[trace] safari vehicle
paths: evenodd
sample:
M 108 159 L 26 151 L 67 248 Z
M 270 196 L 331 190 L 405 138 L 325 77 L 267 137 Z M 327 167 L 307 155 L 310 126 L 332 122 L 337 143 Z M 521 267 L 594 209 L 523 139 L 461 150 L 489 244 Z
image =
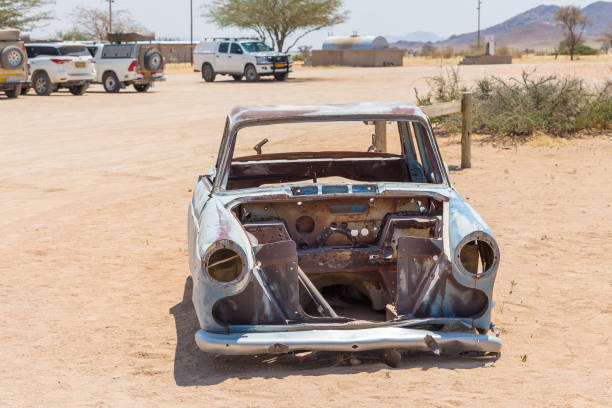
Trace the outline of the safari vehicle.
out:
M 244 76 L 248 82 L 254 82 L 259 80 L 261 76 L 274 76 L 275 80 L 283 81 L 287 79 L 289 74 L 292 70 L 291 57 L 287 54 L 276 52 L 259 39 L 245 38 L 213 38 L 206 39 L 198 44 L 194 50 L 193 56 L 195 72 L 202 71 L 202 78 L 207 82 L 213 82 L 218 74 L 232 76 L 234 80 L 240 81 Z
M 107 93 L 115 93 L 131 85 L 138 92 L 146 92 L 153 86 L 156 81 L 165 81 L 164 77 L 166 61 L 162 54 L 151 41 L 155 39 L 155 34 L 119 33 L 117 34 L 109 34 L 108 38 L 111 43 L 101 43 L 88 45 L 89 51 L 94 58 L 97 72 L 95 83 L 101 83 Z
M 84 45 L 76 43 L 46 43 L 27 43 L 26 47 L 31 73 L 31 86 L 38 95 L 47 96 L 61 88 L 67 88 L 74 95 L 83 95 L 95 77 L 95 69 L 92 58 Z
M 11 29 L 4 29 L 0 28 L 0 91 L 4 91 L 8 98 L 16 98 L 21 94 L 22 90 L 29 85 L 28 78 L 28 66 L 24 43 L 20 38 L 20 34 L 19 30 Z
M 427 117 L 417 106 L 404 102 L 293 106 L 240 106 L 233 109 L 226 123 L 216 164 L 208 173 L 199 177 L 188 212 L 189 263 L 193 282 L 193 302 L 201 328 L 195 335 L 197 345 L 204 351 L 225 354 L 285 353 L 298 350 L 358 351 L 377 349 L 407 349 L 449 353 L 485 354 L 501 352 L 501 342 L 491 321 L 493 287 L 500 260 L 499 248 L 487 224 L 451 185 L 447 168 L 442 159 Z M 386 132 L 387 126 L 397 129 L 396 138 Z M 372 123 L 377 130 L 370 144 Z

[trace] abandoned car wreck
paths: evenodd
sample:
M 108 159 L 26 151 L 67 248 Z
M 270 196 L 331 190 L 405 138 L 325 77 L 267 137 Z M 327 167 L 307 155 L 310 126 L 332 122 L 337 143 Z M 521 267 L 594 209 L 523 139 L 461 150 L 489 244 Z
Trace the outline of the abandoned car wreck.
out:
M 301 350 L 356 351 L 380 349 L 402 349 L 471 354 L 500 353 L 502 343 L 491 320 L 493 287 L 500 259 L 499 249 L 491 230 L 473 208 L 452 188 L 427 116 L 417 107 L 407 102 L 387 102 L 336 105 L 235 107 L 227 120 L 216 165 L 198 180 L 188 214 L 189 263 L 193 281 L 193 302 L 201 328 L 195 335 L 198 347 L 207 352 L 227 354 L 275 354 Z

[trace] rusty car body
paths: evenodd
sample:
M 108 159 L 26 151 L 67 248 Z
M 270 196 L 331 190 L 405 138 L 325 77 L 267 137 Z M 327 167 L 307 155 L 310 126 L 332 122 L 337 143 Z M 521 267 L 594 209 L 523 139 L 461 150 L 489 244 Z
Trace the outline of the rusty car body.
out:
M 431 350 L 436 353 L 500 353 L 502 343 L 491 320 L 493 287 L 500 259 L 498 246 L 487 224 L 451 186 L 448 170 L 441 157 L 428 117 L 417 107 L 405 101 L 335 105 L 235 107 L 227 119 L 216 165 L 198 180 L 188 212 L 189 263 L 193 281 L 193 302 L 201 329 L 195 335 L 197 346 L 207 352 L 226 354 L 285 353 L 300 350 L 355 351 L 379 349 Z M 235 158 L 236 143 L 244 129 L 284 124 L 321 124 L 332 122 L 351 122 L 361 125 L 396 123 L 401 149 L 397 154 L 376 149 L 376 140 L 368 151 L 312 151 L 271 153 L 261 152 L 267 138 L 254 147 L 256 153 Z

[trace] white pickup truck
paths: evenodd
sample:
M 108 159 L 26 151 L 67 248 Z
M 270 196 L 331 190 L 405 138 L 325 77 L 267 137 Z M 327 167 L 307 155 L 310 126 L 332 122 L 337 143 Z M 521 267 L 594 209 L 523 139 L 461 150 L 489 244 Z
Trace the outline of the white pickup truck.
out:
M 93 44 L 86 46 L 94 59 L 96 67 L 97 75 L 94 82 L 102 84 L 106 92 L 115 93 L 131 84 L 137 92 L 147 92 L 156 81 L 165 81 L 164 77 L 166 61 L 159 50 L 155 48 L 155 44 L 134 42 L 128 43 L 107 43 Z
M 276 80 L 283 81 L 287 79 L 288 75 L 292 70 L 291 57 L 287 54 L 276 52 L 271 48 L 261 41 L 254 39 L 226 38 L 220 39 L 207 39 L 199 43 L 193 52 L 194 70 L 202 73 L 203 79 L 207 82 L 213 82 L 217 74 L 232 76 L 237 81 L 241 80 L 243 76 L 250 82 L 258 81 L 262 75 L 272 75 Z

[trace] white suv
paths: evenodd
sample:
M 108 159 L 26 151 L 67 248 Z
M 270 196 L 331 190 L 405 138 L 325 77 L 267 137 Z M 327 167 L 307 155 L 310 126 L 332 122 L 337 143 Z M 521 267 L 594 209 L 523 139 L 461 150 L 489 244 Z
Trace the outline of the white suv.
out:
M 276 80 L 284 81 L 292 70 L 291 59 L 288 54 L 276 52 L 271 48 L 261 41 L 254 39 L 235 39 L 208 39 L 199 43 L 193 52 L 194 68 L 196 72 L 201 71 L 203 79 L 208 82 L 214 81 L 217 74 L 232 76 L 237 81 L 241 80 L 243 76 L 250 82 L 258 81 L 262 75 L 272 75 Z
M 94 44 L 87 47 L 95 61 L 97 73 L 95 82 L 103 85 L 106 92 L 114 93 L 131 84 L 139 92 L 147 92 L 156 81 L 165 81 L 164 77 L 166 61 L 155 44 L 132 42 L 130 43 L 112 43 Z
M 61 88 L 68 88 L 73 95 L 83 95 L 95 77 L 95 67 L 93 63 L 93 59 L 84 45 L 73 43 L 31 43 L 26 45 L 26 49 L 30 66 L 31 75 L 31 86 L 37 94 L 46 96 Z

